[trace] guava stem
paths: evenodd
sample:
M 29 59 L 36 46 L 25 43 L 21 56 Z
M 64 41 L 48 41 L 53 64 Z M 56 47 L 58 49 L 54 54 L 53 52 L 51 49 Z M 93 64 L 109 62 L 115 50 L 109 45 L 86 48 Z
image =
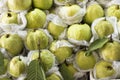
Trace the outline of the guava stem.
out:
M 119 9 L 119 5 L 118 6 L 117 4 L 116 9 Z
M 10 34 L 6 34 L 6 38 L 9 38 L 10 36 Z
M 110 39 L 110 40 L 108 41 L 113 42 L 112 36 L 111 34 Z
M 33 29 L 33 33 L 34 32 L 38 29 Z
M 65 61 L 64 63 L 67 65 L 65 66 L 68 66 L 68 64 L 66 60 Z
M 88 50 L 88 46 L 80 46 L 80 49 L 85 51 Z
M 13 16 L 9 13 L 6 15 L 9 17 Z
M 12 76 L 8 77 L 12 80 L 13 80 L 13 77 Z
M 40 40 L 38 40 L 38 45 L 39 57 L 38 58 L 41 62 L 41 58 L 40 51 L 41 53 L 40 48 Z
M 112 66 L 107 66 L 108 71 L 109 70 L 112 70 L 113 69 Z
M 24 48 L 21 52 L 23 56 L 27 56 L 29 54 L 27 53 L 28 51 L 25 47 L 25 45 Z
M 19 61 L 21 61 L 20 56 L 19 57 Z
M 41 53 L 40 46 L 40 40 L 38 40 L 38 46 L 39 58 L 38 56 L 39 63 L 42 67 L 44 64 L 42 64 L 41 54 L 39 53 Z M 42 68 L 45 70 L 43 66 Z

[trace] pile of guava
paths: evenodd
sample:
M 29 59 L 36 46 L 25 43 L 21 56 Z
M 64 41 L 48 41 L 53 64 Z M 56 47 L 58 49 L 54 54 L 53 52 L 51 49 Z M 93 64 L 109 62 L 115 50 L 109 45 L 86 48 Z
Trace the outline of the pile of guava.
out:
M 0 80 L 58 80 L 99 80 L 104 79 L 102 80 L 120 79 L 120 21 L 120 0 L 0 0 Z M 34 74 L 35 76 L 29 75 Z M 41 73 L 39 72 L 41 69 Z M 36 63 L 33 62 L 36 61 Z

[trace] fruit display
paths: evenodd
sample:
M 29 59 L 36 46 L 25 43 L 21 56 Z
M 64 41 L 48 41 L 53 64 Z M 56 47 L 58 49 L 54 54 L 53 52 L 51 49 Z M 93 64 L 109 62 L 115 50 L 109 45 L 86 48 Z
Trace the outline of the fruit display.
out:
M 112 80 L 110 79 L 116 80 L 120 80 L 120 0 L 0 0 L 0 80 Z

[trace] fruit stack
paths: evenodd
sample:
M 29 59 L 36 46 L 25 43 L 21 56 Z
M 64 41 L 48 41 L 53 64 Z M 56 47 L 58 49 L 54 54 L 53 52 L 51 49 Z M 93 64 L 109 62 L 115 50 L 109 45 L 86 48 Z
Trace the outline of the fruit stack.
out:
M 0 80 L 101 80 L 120 79 L 120 21 L 120 0 L 0 0 Z

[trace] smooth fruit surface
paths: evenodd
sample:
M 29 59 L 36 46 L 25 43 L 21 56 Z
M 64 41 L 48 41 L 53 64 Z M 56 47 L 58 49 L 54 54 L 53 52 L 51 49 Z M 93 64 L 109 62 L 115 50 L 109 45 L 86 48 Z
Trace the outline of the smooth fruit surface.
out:
M 7 4 L 9 9 L 12 10 L 25 10 L 31 7 L 32 1 L 33 0 L 8 0 Z
M 56 42 L 58 41 L 53 41 L 50 46 L 50 51 L 55 55 L 58 62 L 59 63 L 63 63 L 66 59 L 72 55 L 72 48 L 66 46 L 60 47 L 56 49 Z
M 89 25 L 85 24 L 75 24 L 71 25 L 68 29 L 67 33 L 67 37 L 72 39 L 79 40 L 84 40 L 89 41 L 92 35 Z
M 10 62 L 8 70 L 10 71 L 8 71 L 9 73 L 10 74 L 14 77 L 18 77 L 24 72 L 25 68 L 25 63 L 24 65 L 23 60 L 22 62 L 19 58 L 19 56 L 17 56 L 13 58 L 12 59 Z
M 48 79 L 46 80 L 61 80 L 59 76 L 53 73 L 54 74 L 52 74 L 46 78 Z
M 46 1 L 42 0 L 33 0 L 33 6 L 36 8 L 44 9 L 48 9 L 52 7 L 53 1 L 54 0 L 44 0 Z
M 100 61 L 96 64 L 95 69 L 96 76 L 98 79 L 103 78 L 104 78 L 112 76 L 115 74 L 115 70 L 113 68 L 112 63 L 105 61 Z
M 85 17 L 84 16 L 84 21 L 89 24 L 90 24 L 96 19 L 104 16 L 104 11 L 102 7 L 98 4 L 91 4 L 93 5 L 89 5 L 87 8 L 87 11 Z
M 19 54 L 23 49 L 24 45 L 21 37 L 20 37 L 16 34 L 4 34 L 0 39 L 0 43 L 1 47 L 6 49 L 10 54 L 10 55 L 14 56 Z
M 79 52 L 78 52 L 75 58 L 75 61 L 78 66 L 81 70 L 86 70 L 91 69 L 95 66 L 96 62 L 96 60 L 95 56 L 91 54 L 90 56 L 86 56 L 85 53 L 85 51 L 81 51 Z
M 18 22 L 17 14 L 13 12 L 8 12 L 4 13 L 4 15 L 2 17 L 2 21 L 1 19 L 2 23 L 6 23 L 9 24 L 13 23 L 17 24 Z
M 52 22 L 51 21 L 48 25 L 48 30 L 51 34 L 51 36 L 52 34 L 55 39 L 59 39 L 58 38 L 62 32 L 63 32 L 65 28 L 63 26 L 57 25 Z

